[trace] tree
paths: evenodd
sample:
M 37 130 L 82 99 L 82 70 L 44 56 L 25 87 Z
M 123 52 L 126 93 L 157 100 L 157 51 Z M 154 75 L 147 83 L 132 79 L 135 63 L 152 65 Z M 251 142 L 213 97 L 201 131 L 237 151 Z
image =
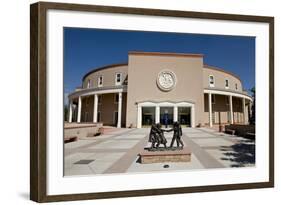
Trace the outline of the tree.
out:
M 251 109 L 250 123 L 251 125 L 255 125 L 255 106 L 256 102 L 255 93 L 255 87 L 254 87 L 251 89 L 250 90 L 252 94 L 253 101 Z

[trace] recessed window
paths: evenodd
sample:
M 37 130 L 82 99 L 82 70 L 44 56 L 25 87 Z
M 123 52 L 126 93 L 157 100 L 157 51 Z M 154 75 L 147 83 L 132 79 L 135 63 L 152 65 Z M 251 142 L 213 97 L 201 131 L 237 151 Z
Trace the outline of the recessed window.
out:
M 117 93 L 116 92 L 114 102 L 117 104 L 119 101 L 119 94 Z
M 211 75 L 209 77 L 209 85 L 210 87 L 214 87 L 215 85 L 214 77 L 215 76 Z
M 102 104 L 102 95 L 98 95 L 98 104 Z
M 97 122 L 101 122 L 101 113 L 102 112 L 98 111 L 97 120 Z
M 238 86 L 236 82 L 235 85 L 235 90 L 238 90 Z
M 122 75 L 121 73 L 116 73 L 115 78 L 115 85 L 121 85 Z
M 87 83 L 87 88 L 90 88 L 91 84 L 91 80 L 88 80 Z
M 212 104 L 215 104 L 215 95 L 211 95 L 211 100 Z
M 99 76 L 98 79 L 98 87 L 102 87 L 103 85 L 103 76 Z
M 228 89 L 229 87 L 229 80 L 227 78 L 225 81 L 225 88 Z
M 226 105 L 229 105 L 229 96 L 225 96 L 226 98 Z

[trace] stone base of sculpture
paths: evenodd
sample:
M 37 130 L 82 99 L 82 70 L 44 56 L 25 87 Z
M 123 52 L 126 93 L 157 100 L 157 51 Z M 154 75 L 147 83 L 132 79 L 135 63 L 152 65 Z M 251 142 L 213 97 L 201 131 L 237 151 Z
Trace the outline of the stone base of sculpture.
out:
M 163 148 L 163 150 L 157 150 L 151 151 L 153 150 L 144 149 L 139 155 L 140 159 L 140 163 L 144 164 L 155 163 L 174 162 L 190 162 L 191 160 L 191 152 L 188 148 L 184 147 L 185 148 L 171 148 L 171 150 L 167 148 Z

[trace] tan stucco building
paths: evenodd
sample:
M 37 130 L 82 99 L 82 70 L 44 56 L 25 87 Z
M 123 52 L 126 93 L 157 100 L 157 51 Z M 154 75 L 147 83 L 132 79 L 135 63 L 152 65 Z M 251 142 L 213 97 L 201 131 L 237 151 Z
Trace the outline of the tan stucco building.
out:
M 101 122 L 105 125 L 113 125 L 119 127 L 141 127 L 150 125 L 154 123 L 170 124 L 174 121 L 178 121 L 183 125 L 194 127 L 199 125 L 228 124 L 232 123 L 247 124 L 249 120 L 250 110 L 252 99 L 243 89 L 242 83 L 239 77 L 222 69 L 203 64 L 203 55 L 199 54 L 171 53 L 135 52 L 129 52 L 128 57 L 128 63 L 110 65 L 94 69 L 85 75 L 82 80 L 82 88 L 77 89 L 69 95 L 69 122 Z

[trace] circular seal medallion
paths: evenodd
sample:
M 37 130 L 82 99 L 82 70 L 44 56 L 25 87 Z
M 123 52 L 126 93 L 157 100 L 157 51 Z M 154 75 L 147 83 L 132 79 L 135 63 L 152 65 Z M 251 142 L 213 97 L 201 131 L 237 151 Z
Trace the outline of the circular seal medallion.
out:
M 175 87 L 176 83 L 176 78 L 175 74 L 171 71 L 167 70 L 163 70 L 165 71 L 161 71 L 158 75 L 157 82 L 158 87 L 162 90 L 165 91 L 169 91 L 173 89 Z

